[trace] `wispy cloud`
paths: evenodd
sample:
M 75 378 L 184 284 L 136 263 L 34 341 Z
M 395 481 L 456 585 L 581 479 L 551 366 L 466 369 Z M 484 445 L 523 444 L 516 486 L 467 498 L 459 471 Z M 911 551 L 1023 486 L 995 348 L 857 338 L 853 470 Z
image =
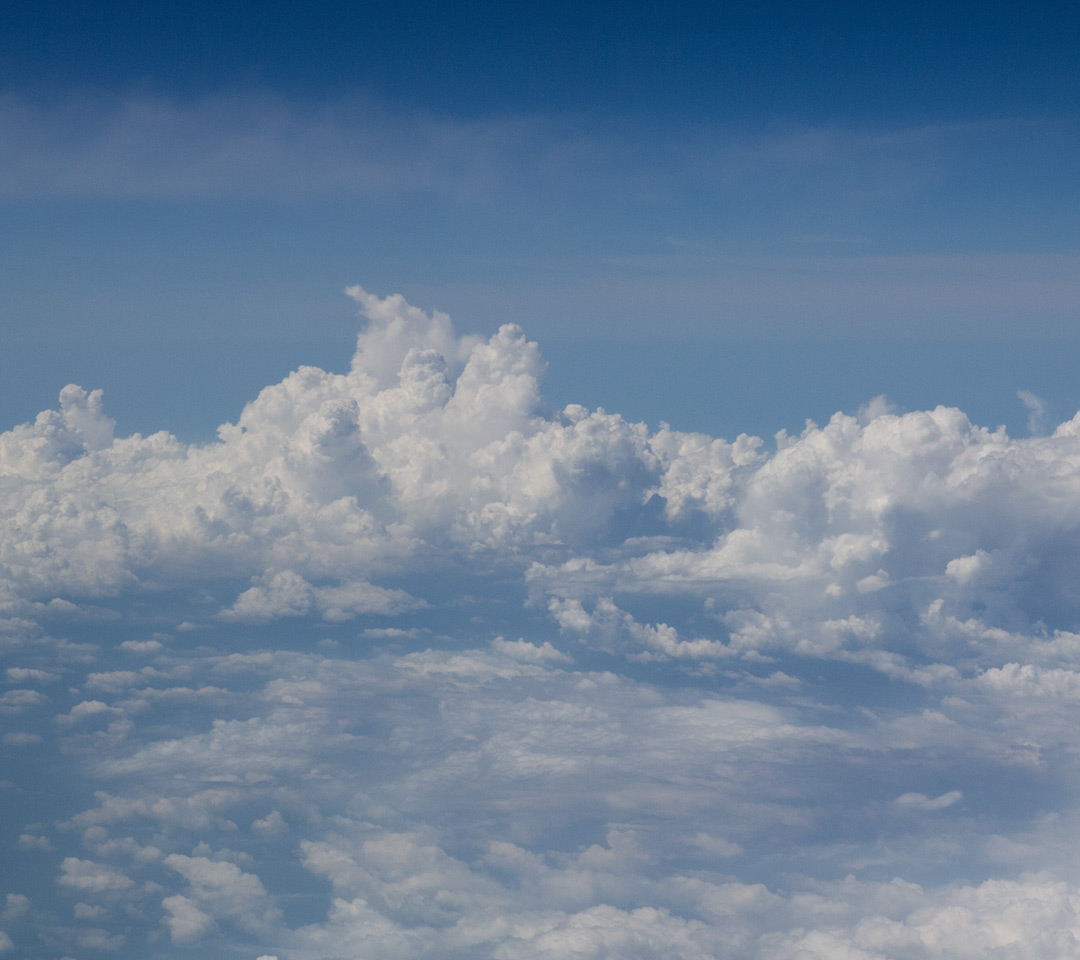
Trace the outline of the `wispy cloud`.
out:
M 1028 412 L 1028 431 L 1033 435 L 1038 435 L 1044 432 L 1046 424 L 1046 403 L 1038 396 L 1027 389 L 1018 389 L 1017 396 Z
M 291 198 L 324 194 L 393 194 L 403 190 L 447 192 L 465 196 L 495 187 L 511 157 L 535 157 L 537 147 L 568 135 L 554 136 L 549 123 L 525 118 L 470 122 L 439 119 L 422 115 L 397 116 L 362 94 L 327 104 L 302 104 L 267 95 L 215 95 L 187 103 L 134 94 L 126 97 L 81 96 L 43 105 L 11 94 L 0 99 L 2 194 L 9 198 L 43 198 L 64 196 L 210 198 L 226 196 Z
M 406 190 L 432 191 L 473 198 L 545 185 L 579 197 L 594 192 L 632 204 L 673 204 L 667 214 L 695 221 L 685 202 L 723 197 L 729 214 L 770 224 L 781 208 L 796 213 L 788 227 L 791 240 L 805 235 L 803 213 L 823 219 L 833 205 L 830 237 L 860 238 L 835 227 L 856 226 L 861 212 L 896 211 L 895 204 L 922 200 L 956 178 L 993 176 L 993 166 L 978 156 L 987 150 L 1010 151 L 1018 139 L 1037 145 L 1077 136 L 1071 121 L 1021 119 L 890 127 L 790 126 L 752 132 L 730 125 L 610 117 L 600 120 L 585 113 L 493 115 L 470 120 L 399 109 L 360 91 L 317 102 L 247 92 L 221 93 L 183 100 L 142 93 L 72 95 L 49 101 L 9 92 L 0 97 L 0 196 L 15 198 L 70 196 L 191 198 L 231 196 L 295 197 L 339 193 L 376 194 Z M 1001 199 L 1025 185 L 1013 179 L 999 182 Z M 1029 159 L 1030 176 L 1038 175 L 1040 161 Z

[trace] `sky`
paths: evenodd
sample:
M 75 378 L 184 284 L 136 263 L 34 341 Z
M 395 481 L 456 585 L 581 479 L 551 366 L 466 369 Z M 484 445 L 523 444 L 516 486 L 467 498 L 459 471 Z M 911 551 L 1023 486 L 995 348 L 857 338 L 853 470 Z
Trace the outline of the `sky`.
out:
M 6 11 L 0 54 L 0 956 L 31 960 L 198 957 L 213 960 L 541 960 L 1053 958 L 1080 956 L 1080 874 L 1075 865 L 1080 769 L 1080 400 L 1077 15 L 1064 4 L 470 4 L 42 4 Z
M 344 369 L 357 322 L 340 290 L 354 282 L 450 314 L 465 329 L 490 335 L 504 322 L 517 322 L 559 359 L 587 351 L 598 377 L 629 397 L 641 388 L 622 368 L 672 354 L 663 381 L 697 359 L 703 367 L 684 379 L 704 384 L 713 365 L 734 381 L 723 398 L 703 389 L 682 402 L 654 389 L 648 420 L 729 435 L 746 429 L 766 436 L 868 401 L 866 368 L 906 410 L 954 402 L 988 425 L 1021 429 L 1026 415 L 1015 390 L 1033 390 L 1063 419 L 1080 400 L 1060 380 L 1038 383 L 1038 366 L 1076 353 L 1078 90 L 1071 5 L 791 3 L 729 4 L 346 4 L 187 3 L 163 9 L 136 3 L 27 4 L 6 13 L 0 45 L 0 202 L 5 224 L 0 279 L 2 406 L 7 424 L 32 418 L 69 380 L 103 388 L 123 429 L 153 432 L 165 421 L 187 439 L 205 439 L 264 385 L 304 362 Z M 928 344 L 915 361 L 927 382 L 905 390 L 881 341 Z M 782 383 L 818 373 L 814 345 L 826 340 L 839 361 L 820 387 L 788 400 Z M 777 389 L 745 406 L 737 399 L 759 382 L 761 344 L 776 344 Z M 941 344 L 996 344 L 990 375 Z M 546 385 L 556 406 L 577 400 L 578 371 L 564 380 L 556 367 Z

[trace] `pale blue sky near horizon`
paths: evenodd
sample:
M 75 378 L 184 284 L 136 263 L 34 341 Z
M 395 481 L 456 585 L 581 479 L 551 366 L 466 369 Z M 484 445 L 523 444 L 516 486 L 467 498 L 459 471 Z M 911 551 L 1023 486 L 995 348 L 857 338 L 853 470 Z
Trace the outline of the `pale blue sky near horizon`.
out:
M 1017 393 L 1027 389 L 1045 402 L 1045 412 L 1034 429 L 1043 433 L 1080 410 L 1080 386 L 1073 372 L 1080 368 L 1080 341 L 941 342 L 800 340 L 796 341 L 641 340 L 549 339 L 540 344 L 548 366 L 543 382 L 543 398 L 550 410 L 574 403 L 606 409 L 627 419 L 733 439 L 742 432 L 761 437 L 770 445 L 776 431 L 800 432 L 808 418 L 822 425 L 836 411 L 852 414 L 882 394 L 899 413 L 941 405 L 960 407 L 975 424 L 993 429 L 1004 424 L 1010 436 L 1023 437 L 1032 433 L 1030 412 Z M 350 357 L 350 337 L 333 340 L 296 340 L 215 347 L 138 344 L 126 348 L 40 345 L 0 358 L 0 375 L 6 387 L 0 408 L 8 426 L 33 419 L 39 411 L 56 407 L 59 386 L 71 382 L 105 389 L 105 412 L 117 422 L 117 435 L 167 430 L 188 443 L 214 440 L 219 424 L 236 421 L 243 407 L 263 386 L 276 382 L 302 363 L 344 373 Z

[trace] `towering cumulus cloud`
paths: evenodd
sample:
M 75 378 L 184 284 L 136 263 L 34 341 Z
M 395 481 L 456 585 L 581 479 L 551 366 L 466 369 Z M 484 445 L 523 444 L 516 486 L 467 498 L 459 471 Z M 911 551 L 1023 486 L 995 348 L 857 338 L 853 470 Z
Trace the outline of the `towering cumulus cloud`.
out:
M 1080 415 L 1047 435 L 1018 440 L 973 424 L 956 408 L 896 414 L 882 400 L 766 446 L 745 434 L 732 441 L 632 423 L 602 409 L 544 407 L 540 349 L 511 325 L 486 340 L 456 336 L 448 317 L 350 287 L 367 321 L 347 374 L 303 367 L 260 393 L 210 444 L 186 445 L 167 433 L 117 438 L 100 392 L 65 386 L 56 409 L 0 435 L 0 646 L 4 670 L 0 840 L 14 866 L 0 878 L 0 951 L 16 957 L 483 958 L 1054 958 L 1080 956 L 1080 873 L 1074 863 L 1080 708 Z

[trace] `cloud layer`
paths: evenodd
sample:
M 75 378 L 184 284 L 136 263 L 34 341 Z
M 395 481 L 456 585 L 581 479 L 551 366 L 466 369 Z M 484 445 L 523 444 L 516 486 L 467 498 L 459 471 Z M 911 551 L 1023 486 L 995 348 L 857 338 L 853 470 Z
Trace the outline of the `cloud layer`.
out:
M 6 878 L 2 949 L 24 956 L 104 951 L 125 956 L 226 955 L 328 957 L 978 957 L 1056 958 L 1077 952 L 1079 878 L 1068 852 L 1075 837 L 1076 713 L 1080 695 L 1080 417 L 1026 440 L 976 426 L 956 408 L 897 414 L 883 401 L 766 444 L 647 428 L 600 409 L 545 409 L 540 349 L 512 325 L 487 340 L 456 336 L 448 317 L 349 288 L 367 320 L 348 374 L 306 367 L 262 391 L 211 444 L 185 445 L 166 433 L 116 438 L 100 393 L 66 386 L 58 407 L 0 436 L 0 648 L 5 660 L 5 835 L 25 868 Z

